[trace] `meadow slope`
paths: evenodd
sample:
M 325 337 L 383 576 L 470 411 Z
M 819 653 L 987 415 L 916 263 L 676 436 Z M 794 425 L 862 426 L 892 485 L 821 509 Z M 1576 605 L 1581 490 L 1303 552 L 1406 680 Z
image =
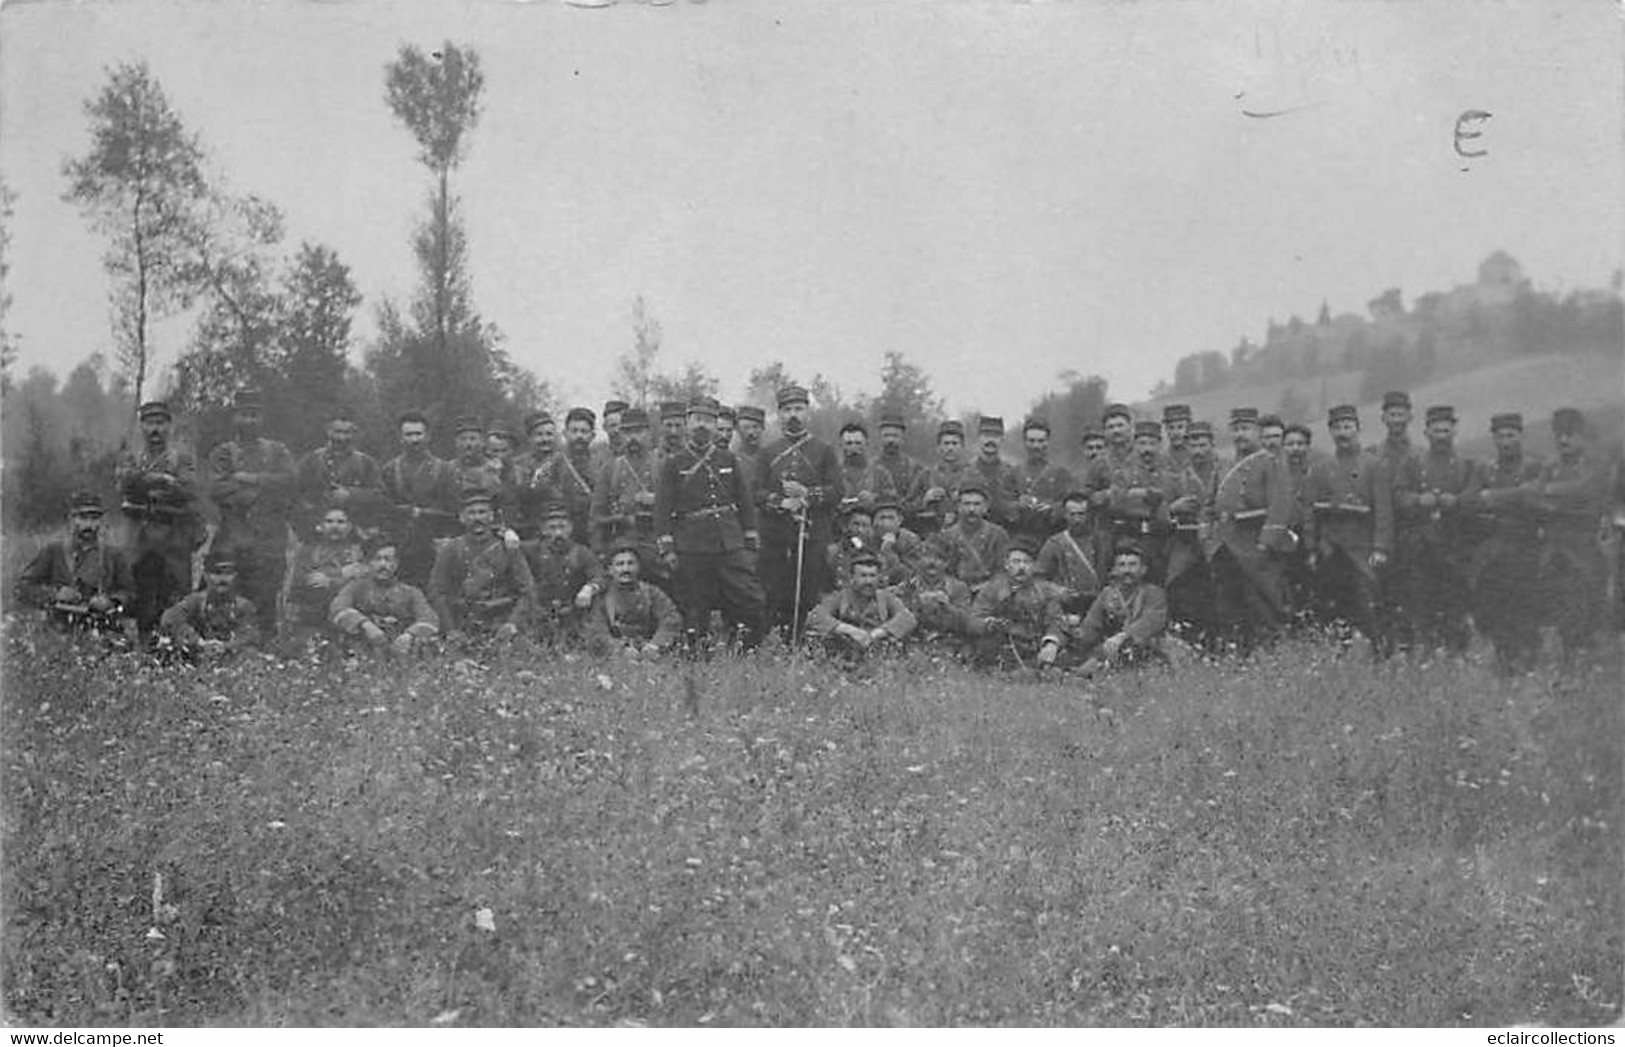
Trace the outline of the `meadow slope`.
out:
M 857 678 L 781 653 L 687 665 L 549 660 L 349 668 L 254 659 L 227 670 L 163 670 L 130 658 L 93 659 L 16 624 L 7 631 L 4 700 L 4 1001 L 10 1020 L 48 1025 L 1061 1024 L 1339 1025 L 1598 1024 L 1619 1019 L 1621 972 L 1621 678 L 1617 660 L 1577 681 L 1541 674 L 1503 683 L 1477 661 L 1379 667 L 1305 640 L 1254 659 L 1082 683 L 979 676 L 917 658 Z

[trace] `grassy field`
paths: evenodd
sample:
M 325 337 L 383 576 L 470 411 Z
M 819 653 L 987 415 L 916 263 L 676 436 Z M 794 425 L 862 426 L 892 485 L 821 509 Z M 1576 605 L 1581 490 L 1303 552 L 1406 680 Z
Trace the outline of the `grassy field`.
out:
M 47 1025 L 1055 1024 L 1348 1025 L 1600 1024 L 1619 1018 L 1621 974 L 1621 678 L 1617 663 L 1572 682 L 1542 675 L 1501 683 L 1478 662 L 1378 668 L 1307 641 L 1237 664 L 1111 678 L 1096 685 L 977 676 L 922 660 L 880 666 L 864 680 L 779 654 L 685 665 L 568 661 L 346 668 L 252 660 L 226 670 L 160 670 L 128 658 L 95 661 L 16 625 L 7 630 L 4 700 L 4 998 L 10 1020 Z

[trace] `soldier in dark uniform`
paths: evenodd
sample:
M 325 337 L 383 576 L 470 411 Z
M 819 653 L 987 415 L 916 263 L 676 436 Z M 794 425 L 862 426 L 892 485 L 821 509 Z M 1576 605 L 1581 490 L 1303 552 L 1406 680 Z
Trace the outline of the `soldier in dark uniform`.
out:
M 811 641 L 821 644 L 830 655 L 849 661 L 855 661 L 872 652 L 894 648 L 913 632 L 917 622 L 900 597 L 880 586 L 881 566 L 879 559 L 872 551 L 864 550 L 854 555 L 850 564 L 851 578 L 843 585 L 819 601 L 808 615 L 808 634 Z
M 960 652 L 973 597 L 968 586 L 948 572 L 947 558 L 937 538 L 924 539 L 912 562 L 914 573 L 892 589 L 916 618 L 917 627 L 910 638 L 936 653 L 956 655 Z
M 1563 657 L 1568 664 L 1592 651 L 1598 629 L 1605 620 L 1604 586 L 1606 567 L 1598 534 L 1606 518 L 1608 481 L 1605 463 L 1590 454 L 1590 434 L 1584 414 L 1575 408 L 1559 408 L 1551 418 L 1558 452 L 1543 464 L 1540 475 L 1540 494 L 1544 525 L 1544 540 L 1541 555 L 1541 585 L 1548 619 L 1554 623 L 1563 642 Z
M 1529 611 L 1538 604 L 1538 575 L 1540 540 L 1539 493 L 1540 463 L 1525 457 L 1523 449 L 1524 422 L 1521 414 L 1510 412 L 1493 415 L 1490 428 L 1496 451 L 1495 461 L 1481 469 L 1482 485 L 1476 494 L 1463 502 L 1466 520 L 1478 533 L 1468 575 L 1473 620 L 1479 630 L 1495 647 L 1499 668 L 1506 673 L 1520 673 L 1532 667 L 1540 649 L 1539 617 Z
M 1183 465 L 1170 468 L 1171 481 L 1167 487 L 1168 536 L 1162 586 L 1166 596 L 1171 620 L 1191 642 L 1206 643 L 1213 627 L 1214 599 L 1211 570 L 1202 539 L 1204 528 L 1210 527 L 1219 474 L 1214 457 L 1211 423 L 1192 421 L 1185 427 Z
M 901 412 L 884 408 L 880 413 L 877 424 L 877 435 L 880 449 L 876 461 L 887 470 L 893 479 L 899 499 L 907 500 L 919 475 L 925 469 L 925 465 L 904 452 L 903 448 L 906 431 L 906 421 Z
M 714 438 L 720 447 L 724 449 L 731 448 L 734 434 L 737 428 L 737 412 L 733 407 L 726 405 L 719 405 L 718 421 L 716 434 Z
M 636 543 L 617 539 L 611 546 L 607 585 L 594 599 L 582 631 L 583 638 L 590 652 L 599 657 L 621 650 L 644 654 L 659 654 L 673 647 L 682 634 L 682 617 L 672 599 L 660 589 L 641 580 L 641 553 Z
M 1161 424 L 1153 420 L 1143 420 L 1134 424 L 1134 455 L 1124 466 L 1110 472 L 1112 485 L 1108 492 L 1107 515 L 1110 522 L 1110 544 L 1114 551 L 1125 541 L 1134 543 L 1141 551 L 1151 578 L 1159 582 L 1164 576 L 1166 559 L 1165 546 L 1169 528 L 1168 506 L 1175 483 L 1165 468 L 1162 447 Z
M 1039 545 L 1063 527 L 1065 522 L 1061 499 L 1074 488 L 1072 477 L 1065 467 L 1049 460 L 1050 425 L 1046 419 L 1032 416 L 1023 423 L 1023 435 L 1026 460 L 1016 471 L 1019 494 L 1014 532 L 1029 535 Z
M 621 399 L 611 399 L 604 402 L 601 419 L 604 440 L 593 444 L 593 478 L 599 476 L 607 465 L 624 453 L 624 446 L 621 431 L 625 412 L 629 409 L 630 404 Z
M 1292 489 L 1282 461 L 1259 445 L 1257 408 L 1242 407 L 1232 410 L 1231 429 L 1238 457 L 1220 481 L 1215 499 L 1215 518 L 1206 549 L 1213 566 L 1217 625 L 1229 632 L 1243 653 L 1278 635 L 1286 619 L 1282 556 L 1289 547 L 1288 527 L 1292 511 Z
M 657 451 L 657 459 L 684 449 L 687 442 L 686 406 L 680 401 L 660 402 L 659 410 L 661 429 L 661 441 Z
M 1372 640 L 1374 652 L 1380 635 L 1375 623 L 1378 572 L 1387 561 L 1393 542 L 1392 485 L 1379 458 L 1359 446 L 1360 421 L 1355 405 L 1335 405 L 1328 413 L 1328 426 L 1335 452 L 1312 465 L 1304 485 L 1304 500 L 1309 511 L 1303 543 L 1312 575 L 1318 616 L 1325 622 L 1344 621 Z
M 470 494 L 484 494 L 489 497 L 497 521 L 513 527 L 520 503 L 517 485 L 508 485 L 500 467 L 492 462 L 485 450 L 485 426 L 480 420 L 471 416 L 462 416 L 455 421 L 454 456 L 448 467 L 454 500 L 462 506 Z
M 1093 603 L 1084 619 L 1078 635 L 1078 655 L 1083 659 L 1080 670 L 1088 676 L 1108 667 L 1167 662 L 1162 640 L 1168 623 L 1167 599 L 1163 589 L 1145 580 L 1147 570 L 1143 551 L 1136 543 L 1124 542 L 1115 551 L 1110 581 Z
M 234 439 L 216 447 L 210 455 L 210 493 L 220 512 L 220 523 L 212 545 L 235 564 L 234 585 L 256 609 L 260 634 L 268 638 L 277 635 L 278 595 L 283 587 L 296 480 L 295 463 L 287 447 L 281 442 L 261 437 L 262 400 L 258 391 L 245 389 L 235 394 L 233 411 Z
M 552 470 L 552 464 L 559 453 L 556 419 L 546 410 L 535 410 L 526 415 L 522 425 L 529 445 L 513 458 L 511 467 L 517 523 L 516 530 L 523 539 L 533 539 L 540 533 L 540 515 L 548 496 L 546 478 Z
M 1270 453 L 1278 456 L 1282 454 L 1284 446 L 1285 422 L 1276 414 L 1265 414 L 1259 418 L 1259 446 Z
M 736 425 L 733 451 L 736 458 L 745 470 L 748 478 L 755 482 L 765 428 L 765 413 L 763 409 L 754 405 L 741 405 L 736 408 Z
M 843 424 L 840 432 L 842 496 L 840 504 L 842 508 L 859 505 L 872 509 L 877 500 L 897 498 L 898 493 L 894 479 L 885 468 L 870 460 L 867 451 L 868 436 L 867 429 L 861 421 L 854 419 Z
M 365 537 L 374 536 L 383 523 L 387 502 L 384 496 L 381 470 L 377 460 L 354 446 L 358 428 L 352 413 L 347 408 L 340 408 L 326 426 L 326 445 L 311 451 L 297 464 L 298 511 L 297 530 L 301 539 L 311 534 L 327 507 L 336 506 L 345 509 L 352 525 Z
M 791 385 L 777 394 L 782 435 L 763 449 L 761 470 L 763 510 L 760 572 L 772 624 L 791 633 L 810 607 L 831 587 L 825 551 L 833 536 L 834 512 L 842 497 L 842 477 L 834 448 L 805 429 L 810 400 L 806 389 Z M 797 587 L 798 562 L 803 570 Z M 799 587 L 800 605 L 795 603 Z
M 1135 457 L 1133 441 L 1134 427 L 1132 412 L 1124 403 L 1114 403 L 1107 406 L 1102 416 L 1099 452 L 1089 460 L 1081 480 L 1081 488 L 1090 492 L 1095 521 L 1095 564 L 1097 573 L 1104 577 L 1109 573 L 1118 536 L 1112 513 L 1112 494 L 1114 490 L 1125 490 L 1132 486 L 1128 479 Z
M 971 638 L 976 663 L 984 666 L 1044 668 L 1054 664 L 1065 646 L 1066 634 L 1059 587 L 1035 575 L 1035 552 L 1030 539 L 1023 535 L 1010 545 L 998 570 L 977 592 L 966 620 L 966 631 Z
M 938 460 L 918 473 L 905 501 L 906 523 L 923 537 L 930 537 L 951 522 L 957 503 L 959 486 L 966 476 L 967 466 L 962 457 L 965 432 L 963 424 L 955 420 L 946 420 L 939 424 L 937 438 Z
M 99 495 L 83 491 L 71 497 L 65 535 L 44 545 L 17 579 L 18 602 L 44 609 L 50 622 L 71 629 L 90 629 L 135 643 L 138 638 L 132 613 L 137 595 L 132 566 L 122 550 L 105 542 L 102 535 L 103 506 Z
M 1005 432 L 1003 418 L 994 416 L 980 416 L 978 423 L 978 453 L 971 465 L 972 472 L 981 480 L 988 498 L 988 519 L 1008 529 L 1015 525 L 1020 494 L 1019 480 L 1014 468 L 1001 457 L 1000 448 Z
M 1088 494 L 1075 490 L 1061 498 L 1067 526 L 1048 538 L 1039 551 L 1035 566 L 1038 576 L 1059 586 L 1061 591 L 1060 599 L 1069 632 L 1073 636 L 1101 588 L 1100 578 L 1095 569 L 1091 543 L 1093 538 Z
M 1081 442 L 1082 452 L 1086 467 L 1104 458 L 1106 450 L 1106 439 L 1104 430 L 1095 425 L 1085 429 L 1081 436 Z
M 596 420 L 594 413 L 586 407 L 572 407 L 565 416 L 565 445 L 562 452 L 554 455 L 537 476 L 545 504 L 561 503 L 568 513 L 574 540 L 588 545 L 595 541 L 590 516 L 595 477 L 591 450 Z
M 456 496 L 449 463 L 429 451 L 429 421 L 421 412 L 408 410 L 399 417 L 398 430 L 402 449 L 400 454 L 383 464 L 381 471 L 383 494 L 392 506 L 393 522 L 389 532 L 396 544 L 401 581 L 421 589 L 426 585 L 435 557 L 434 539 L 453 536 L 459 529 Z
M 1378 648 L 1387 654 L 1414 645 L 1413 612 L 1405 606 L 1405 599 L 1413 587 L 1410 582 L 1413 566 L 1407 559 L 1409 548 L 1400 540 L 1402 525 L 1396 512 L 1395 545 L 1386 568 L 1379 573 L 1378 609 L 1374 624 L 1378 632 Z M 1381 410 L 1385 433 L 1384 440 L 1367 448 L 1368 452 L 1377 457 L 1391 486 L 1397 484 L 1403 463 L 1419 453 L 1407 432 L 1413 419 L 1412 405 L 1409 395 L 1401 390 L 1384 393 Z
M 578 638 L 580 624 L 595 595 L 605 587 L 600 563 L 588 547 L 573 539 L 573 524 L 568 508 L 554 502 L 542 511 L 542 534 L 537 540 L 520 543 L 535 585 L 534 600 L 536 635 L 545 645 L 569 644 Z
M 289 572 L 284 602 L 284 622 L 289 627 L 285 637 L 302 646 L 329 630 L 331 602 L 347 581 L 366 575 L 369 569 L 358 537 L 345 507 L 336 504 L 325 511 L 310 540 L 298 544 Z
M 396 546 L 386 537 L 378 542 L 368 556 L 368 573 L 347 582 L 333 599 L 330 608 L 330 621 L 342 635 L 363 637 L 375 650 L 388 650 L 404 655 L 432 646 L 439 636 L 439 619 L 420 588 L 397 579 L 399 560 Z
M 703 396 L 690 403 L 690 443 L 662 459 L 656 493 L 654 523 L 663 555 L 674 559 L 674 582 L 689 641 L 694 643 L 709 635 L 711 612 L 719 606 L 726 621 L 740 630 L 742 642 L 747 649 L 757 646 L 765 630 L 765 598 L 749 552 L 759 544 L 755 506 L 750 497 L 750 486 L 732 453 L 715 445 L 713 434 L 717 403 Z
M 638 580 L 669 589 L 670 580 L 657 547 L 654 525 L 654 503 L 658 480 L 654 458 L 648 447 L 649 421 L 646 412 L 638 408 L 628 408 L 621 417 L 621 454 L 601 470 L 594 488 L 592 516 L 597 533 L 597 548 L 610 548 L 618 543 L 629 543 L 638 549 L 643 562 Z
M 1429 446 L 1424 454 L 1408 457 L 1401 464 L 1394 490 L 1397 527 L 1396 542 L 1403 551 L 1400 558 L 1411 566 L 1402 601 L 1411 616 L 1411 629 L 1424 650 L 1442 646 L 1452 654 L 1464 653 L 1470 639 L 1467 570 L 1470 553 L 1461 502 L 1465 498 L 1470 504 L 1480 485 L 1476 463 L 1457 454 L 1453 444 L 1457 418 L 1452 408 L 1442 405 L 1429 406 L 1424 423 Z
M 1193 418 L 1189 404 L 1171 404 L 1164 407 L 1162 422 L 1167 441 L 1167 457 L 1172 468 L 1177 471 L 1185 468 L 1189 461 L 1189 454 L 1186 444 L 1189 426 Z
M 1307 426 L 1298 422 L 1284 424 L 1280 454 L 1292 487 L 1293 508 L 1289 524 L 1290 550 L 1284 559 L 1288 611 L 1297 624 L 1304 627 L 1313 625 L 1316 619 L 1314 600 L 1314 580 L 1310 560 L 1311 548 L 1304 540 L 1308 527 L 1310 512 L 1307 496 L 1307 482 L 1310 465 L 1312 434 Z
M 979 476 L 968 476 L 960 483 L 958 511 L 955 520 L 935 537 L 948 556 L 950 571 L 975 592 L 1001 569 L 1012 539 L 1001 525 L 985 519 L 989 506 L 988 494 Z
M 227 551 L 212 547 L 204 562 L 204 587 L 199 591 L 188 594 L 164 612 L 160 620 L 160 630 L 167 635 L 181 656 L 188 659 L 222 658 L 260 643 L 261 635 L 258 623 L 263 617 L 251 601 L 238 594 L 236 587 L 238 575 L 237 565 Z
M 162 612 L 192 589 L 192 553 L 204 540 L 204 529 L 196 511 L 197 465 L 190 452 L 170 445 L 171 411 L 163 401 L 144 402 L 137 413 L 144 443 L 141 452 L 121 455 L 115 470 L 115 481 L 122 499 L 121 508 L 128 525 L 126 545 L 135 581 L 135 602 L 130 609 L 143 636 L 150 637 Z
M 493 495 L 486 491 L 472 487 L 463 497 L 462 521 L 466 532 L 440 546 L 426 594 L 450 642 L 461 644 L 472 638 L 506 642 L 515 638 L 531 613 L 536 589 L 527 559 L 517 545 L 508 543 L 497 530 Z

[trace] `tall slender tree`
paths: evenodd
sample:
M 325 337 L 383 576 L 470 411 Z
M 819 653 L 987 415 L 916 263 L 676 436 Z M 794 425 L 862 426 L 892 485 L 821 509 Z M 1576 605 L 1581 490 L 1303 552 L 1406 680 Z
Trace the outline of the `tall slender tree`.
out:
M 192 303 L 193 287 L 187 280 L 185 247 L 193 238 L 200 208 L 207 196 L 202 150 L 195 136 L 185 128 L 144 61 L 118 65 L 109 71 L 108 82 L 84 107 L 90 122 L 91 144 L 84 156 L 66 159 L 62 169 L 70 184 L 64 199 L 77 204 L 109 242 L 102 262 L 113 282 L 113 335 L 119 359 L 132 378 L 135 402 L 140 403 L 151 357 L 150 326 L 154 318 Z
M 11 228 L 15 194 L 4 181 L 0 179 L 0 392 L 9 391 L 18 350 L 17 339 L 6 324 L 12 299 L 9 289 Z

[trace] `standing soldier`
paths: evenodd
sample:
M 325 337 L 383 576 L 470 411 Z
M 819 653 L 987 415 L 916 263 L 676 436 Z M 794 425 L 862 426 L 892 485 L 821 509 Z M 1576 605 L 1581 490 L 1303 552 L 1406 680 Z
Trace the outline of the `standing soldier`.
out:
M 1383 654 L 1378 645 L 1382 635 L 1375 622 L 1379 571 L 1387 561 L 1393 542 L 1392 484 L 1380 459 L 1359 447 L 1360 423 L 1356 406 L 1345 404 L 1329 409 L 1328 426 L 1335 452 L 1311 466 L 1305 486 L 1305 499 L 1310 510 L 1304 540 L 1313 577 L 1318 612 L 1324 621 L 1343 620 L 1371 640 L 1374 653 Z
M 374 536 L 382 523 L 386 504 L 379 463 L 370 455 L 355 448 L 354 444 L 358 429 L 352 413 L 341 406 L 326 425 L 326 445 L 311 451 L 299 462 L 297 469 L 299 504 L 298 532 L 302 536 L 310 534 L 328 506 L 344 507 L 351 522 L 364 537 Z
M 1092 426 L 1085 429 L 1081 436 L 1082 453 L 1087 467 L 1105 457 L 1106 447 L 1106 439 L 1104 430 L 1096 426 Z
M 1480 484 L 1474 462 L 1457 454 L 1454 445 L 1456 415 L 1450 406 L 1436 405 L 1428 407 L 1424 424 L 1429 446 L 1425 454 L 1406 458 L 1401 464 L 1394 491 L 1397 526 L 1396 540 L 1408 569 L 1401 601 L 1411 616 L 1410 627 L 1425 650 L 1442 646 L 1455 655 L 1464 653 L 1469 642 L 1467 569 L 1470 550 L 1465 549 L 1467 535 L 1463 523 L 1462 498 L 1471 502 Z
M 1123 467 L 1112 471 L 1107 507 L 1110 524 L 1110 547 L 1114 550 L 1124 542 L 1134 543 L 1142 552 L 1143 562 L 1153 581 L 1161 582 L 1165 569 L 1165 542 L 1169 527 L 1168 508 L 1173 480 L 1166 472 L 1163 459 L 1161 424 L 1153 420 L 1135 422 L 1133 439 L 1134 457 Z
M 843 508 L 860 505 L 871 509 L 879 498 L 896 498 L 897 491 L 894 479 L 886 469 L 868 459 L 867 452 L 868 431 L 861 421 L 854 419 L 843 424 L 840 430 L 842 495 L 840 504 Z
M 517 492 L 506 491 L 501 472 L 486 454 L 485 439 L 485 427 L 479 419 L 471 416 L 461 416 L 455 421 L 454 455 L 449 467 L 450 479 L 455 498 L 460 505 L 469 494 L 485 494 L 491 498 L 493 510 L 498 512 L 509 507 L 510 494 L 517 498 Z
M 590 524 L 594 476 L 591 446 L 596 422 L 595 414 L 587 407 L 573 407 L 567 413 L 565 423 L 565 446 L 562 453 L 555 454 L 541 472 L 539 478 L 544 504 L 562 503 L 568 514 L 574 539 L 582 543 L 590 543 L 595 539 Z
M 1095 564 L 1097 573 L 1104 577 L 1110 572 L 1117 535 L 1112 516 L 1112 491 L 1130 488 L 1127 475 L 1132 466 L 1134 458 L 1132 411 L 1121 402 L 1107 405 L 1102 417 L 1098 452 L 1091 458 L 1083 476 L 1082 488 L 1091 493 L 1091 504 L 1095 514 Z M 1088 453 L 1086 436 L 1086 458 Z
M 105 542 L 102 536 L 103 505 L 99 495 L 82 491 L 71 498 L 66 535 L 43 546 L 17 580 L 17 594 L 20 602 L 44 609 L 50 622 L 69 628 L 91 628 L 109 635 L 137 639 L 131 612 L 135 605 L 135 584 L 132 569 L 122 550 Z
M 1213 565 L 1217 623 L 1231 631 L 1242 652 L 1250 651 L 1259 641 L 1275 638 L 1285 621 L 1283 564 L 1281 558 L 1289 543 L 1288 529 L 1292 508 L 1291 486 L 1283 462 L 1260 446 L 1257 408 L 1241 407 L 1232 410 L 1231 428 L 1238 458 L 1221 479 L 1215 498 L 1215 521 L 1206 548 Z
M 1378 608 L 1375 625 L 1380 635 L 1377 647 L 1386 654 L 1411 646 L 1415 639 L 1412 630 L 1412 612 L 1403 604 L 1410 588 L 1408 583 L 1413 566 L 1406 558 L 1408 551 L 1405 543 L 1399 540 L 1402 526 L 1396 507 L 1395 544 L 1387 567 L 1379 573 Z M 1382 462 L 1385 476 L 1392 487 L 1397 484 L 1403 463 L 1419 453 L 1408 433 L 1413 417 L 1410 395 L 1402 391 L 1388 391 L 1382 398 L 1381 416 L 1385 431 L 1385 440 L 1366 449 Z
M 1259 422 L 1259 443 L 1262 448 L 1272 454 L 1281 456 L 1284 446 L 1285 422 L 1276 414 L 1267 414 L 1260 417 Z
M 691 436 L 688 446 L 665 456 L 660 465 L 653 520 L 662 554 L 673 569 L 678 602 L 684 614 L 685 631 L 692 644 L 709 634 L 712 609 L 721 608 L 725 620 L 742 631 L 742 644 L 748 649 L 757 646 L 765 629 L 764 594 L 749 554 L 759 543 L 755 505 L 751 501 L 749 484 L 732 453 L 715 445 L 713 434 L 717 403 L 706 396 L 691 402 L 689 416 Z
M 1168 489 L 1168 532 L 1163 585 L 1171 621 L 1185 631 L 1192 642 L 1207 642 L 1213 625 L 1213 591 L 1211 570 L 1201 537 L 1212 518 L 1219 474 L 1214 456 L 1211 423 L 1191 421 L 1184 430 L 1184 464 L 1173 469 Z
M 782 436 L 765 447 L 761 472 L 763 504 L 766 510 L 762 533 L 760 571 L 773 626 L 791 629 L 828 588 L 826 549 L 833 536 L 833 515 L 842 495 L 841 473 L 834 449 L 805 429 L 810 399 L 805 389 L 792 385 L 777 394 Z M 798 589 L 801 603 L 795 604 Z M 802 572 L 797 582 L 797 566 Z
M 737 428 L 737 412 L 733 407 L 726 405 L 719 405 L 717 430 L 714 438 L 720 448 L 725 449 L 731 448 L 734 434 Z
M 1559 630 L 1566 664 L 1589 652 L 1596 640 L 1596 630 L 1605 619 L 1604 586 L 1606 567 L 1597 533 L 1606 520 L 1608 480 L 1605 463 L 1589 454 L 1589 429 L 1581 411 L 1565 407 L 1556 410 L 1551 421 L 1558 452 L 1540 470 L 1540 488 L 1545 516 L 1542 582 L 1548 617 Z
M 1473 620 L 1481 633 L 1494 644 L 1499 668 L 1505 673 L 1519 673 L 1531 668 L 1538 653 L 1540 617 L 1530 612 L 1538 603 L 1540 520 L 1538 515 L 1540 464 L 1525 457 L 1523 449 L 1524 422 L 1521 414 L 1511 412 L 1493 415 L 1490 426 L 1497 459 L 1481 470 L 1482 486 L 1462 507 L 1478 525 L 1481 537 L 1470 561 L 1469 578 Z
M 518 547 L 509 545 L 496 530 L 494 497 L 488 491 L 472 488 L 463 496 L 462 521 L 466 533 L 441 545 L 432 571 L 427 595 L 448 640 L 459 645 L 472 636 L 506 642 L 516 637 L 532 606 L 536 587 L 526 558 Z
M 877 424 L 877 433 L 880 450 L 876 460 L 892 476 L 899 499 L 907 499 L 919 475 L 925 468 L 924 464 L 904 452 L 903 448 L 906 431 L 906 421 L 900 411 L 886 409 L 881 411 Z
M 660 419 L 662 436 L 661 443 L 657 451 L 657 459 L 682 450 L 687 442 L 686 413 L 685 403 L 678 401 L 667 401 L 660 404 Z
M 1288 608 L 1299 624 L 1306 625 L 1314 621 L 1313 572 L 1309 562 L 1311 548 L 1304 540 L 1307 531 L 1310 513 L 1307 497 L 1307 481 L 1310 464 L 1311 431 L 1303 423 L 1293 422 L 1283 427 L 1281 456 L 1292 488 L 1293 508 L 1289 529 L 1291 536 L 1291 548 L 1285 563 Z
M 601 420 L 604 440 L 593 445 L 593 467 L 591 475 L 595 481 L 607 465 L 624 453 L 623 439 L 621 432 L 624 422 L 624 413 L 631 407 L 625 400 L 611 399 L 604 402 Z
M 1006 528 L 1014 527 L 1021 490 L 1015 469 L 1000 456 L 1000 448 L 1005 432 L 1003 418 L 994 416 L 980 416 L 978 423 L 978 454 L 971 467 L 983 484 L 988 500 L 988 518 Z
M 216 447 L 209 457 L 211 476 L 210 493 L 220 512 L 219 528 L 212 545 L 234 563 L 234 586 L 254 606 L 261 636 L 276 636 L 278 610 L 277 601 L 286 571 L 289 528 L 296 476 L 293 458 L 284 443 L 259 436 L 262 424 L 262 399 L 258 390 L 244 389 L 235 394 L 233 410 L 234 439 Z
M 397 543 L 399 576 L 403 582 L 421 589 L 426 585 L 435 557 L 434 539 L 453 535 L 457 527 L 456 497 L 449 463 L 429 452 L 429 419 L 419 411 L 408 410 L 401 415 L 398 424 L 401 453 L 384 464 L 381 471 L 384 497 L 393 505 L 395 521 L 392 531 Z
M 648 449 L 649 423 L 647 413 L 640 408 L 628 408 L 621 417 L 621 454 L 604 467 L 594 487 L 592 515 L 598 548 L 611 548 L 619 544 L 628 544 L 637 549 L 642 561 L 638 579 L 667 588 L 670 581 L 657 549 L 654 522 L 655 494 L 658 480 L 653 456 Z
M 752 483 L 756 482 L 765 427 L 765 410 L 753 405 L 739 405 L 736 410 L 736 434 L 734 455 Z
M 136 590 L 132 610 L 142 635 L 149 638 L 162 613 L 192 589 L 192 552 L 202 543 L 204 531 L 196 511 L 197 469 L 192 454 L 170 445 L 171 413 L 165 402 L 153 401 L 142 404 L 137 414 L 144 444 L 141 452 L 122 454 L 114 474 L 122 501 L 121 509 L 129 525 L 128 549 Z
M 1048 420 L 1034 416 L 1023 423 L 1023 436 L 1026 460 L 1016 473 L 1019 493 L 1014 531 L 1027 535 L 1040 545 L 1064 526 L 1065 519 L 1062 501 L 1074 484 L 1066 467 L 1050 462 L 1048 451 L 1051 432 Z
M 1189 426 L 1192 420 L 1192 412 L 1189 404 L 1171 404 L 1165 406 L 1163 412 L 1163 425 L 1167 440 L 1167 457 L 1171 466 L 1176 472 L 1184 469 L 1189 461 L 1189 452 L 1187 446 L 1187 437 Z
M 918 471 L 905 503 L 909 526 L 923 537 L 935 534 L 952 521 L 954 508 L 957 504 L 959 487 L 967 474 L 967 467 L 962 458 L 965 431 L 962 423 L 956 420 L 946 420 L 939 424 L 937 438 L 938 461 Z
M 557 425 L 551 414 L 543 409 L 528 414 L 522 422 L 528 444 L 525 450 L 516 455 L 512 463 L 512 476 L 515 487 L 515 503 L 522 537 L 529 539 L 539 534 L 540 515 L 546 500 L 545 479 L 558 452 Z

